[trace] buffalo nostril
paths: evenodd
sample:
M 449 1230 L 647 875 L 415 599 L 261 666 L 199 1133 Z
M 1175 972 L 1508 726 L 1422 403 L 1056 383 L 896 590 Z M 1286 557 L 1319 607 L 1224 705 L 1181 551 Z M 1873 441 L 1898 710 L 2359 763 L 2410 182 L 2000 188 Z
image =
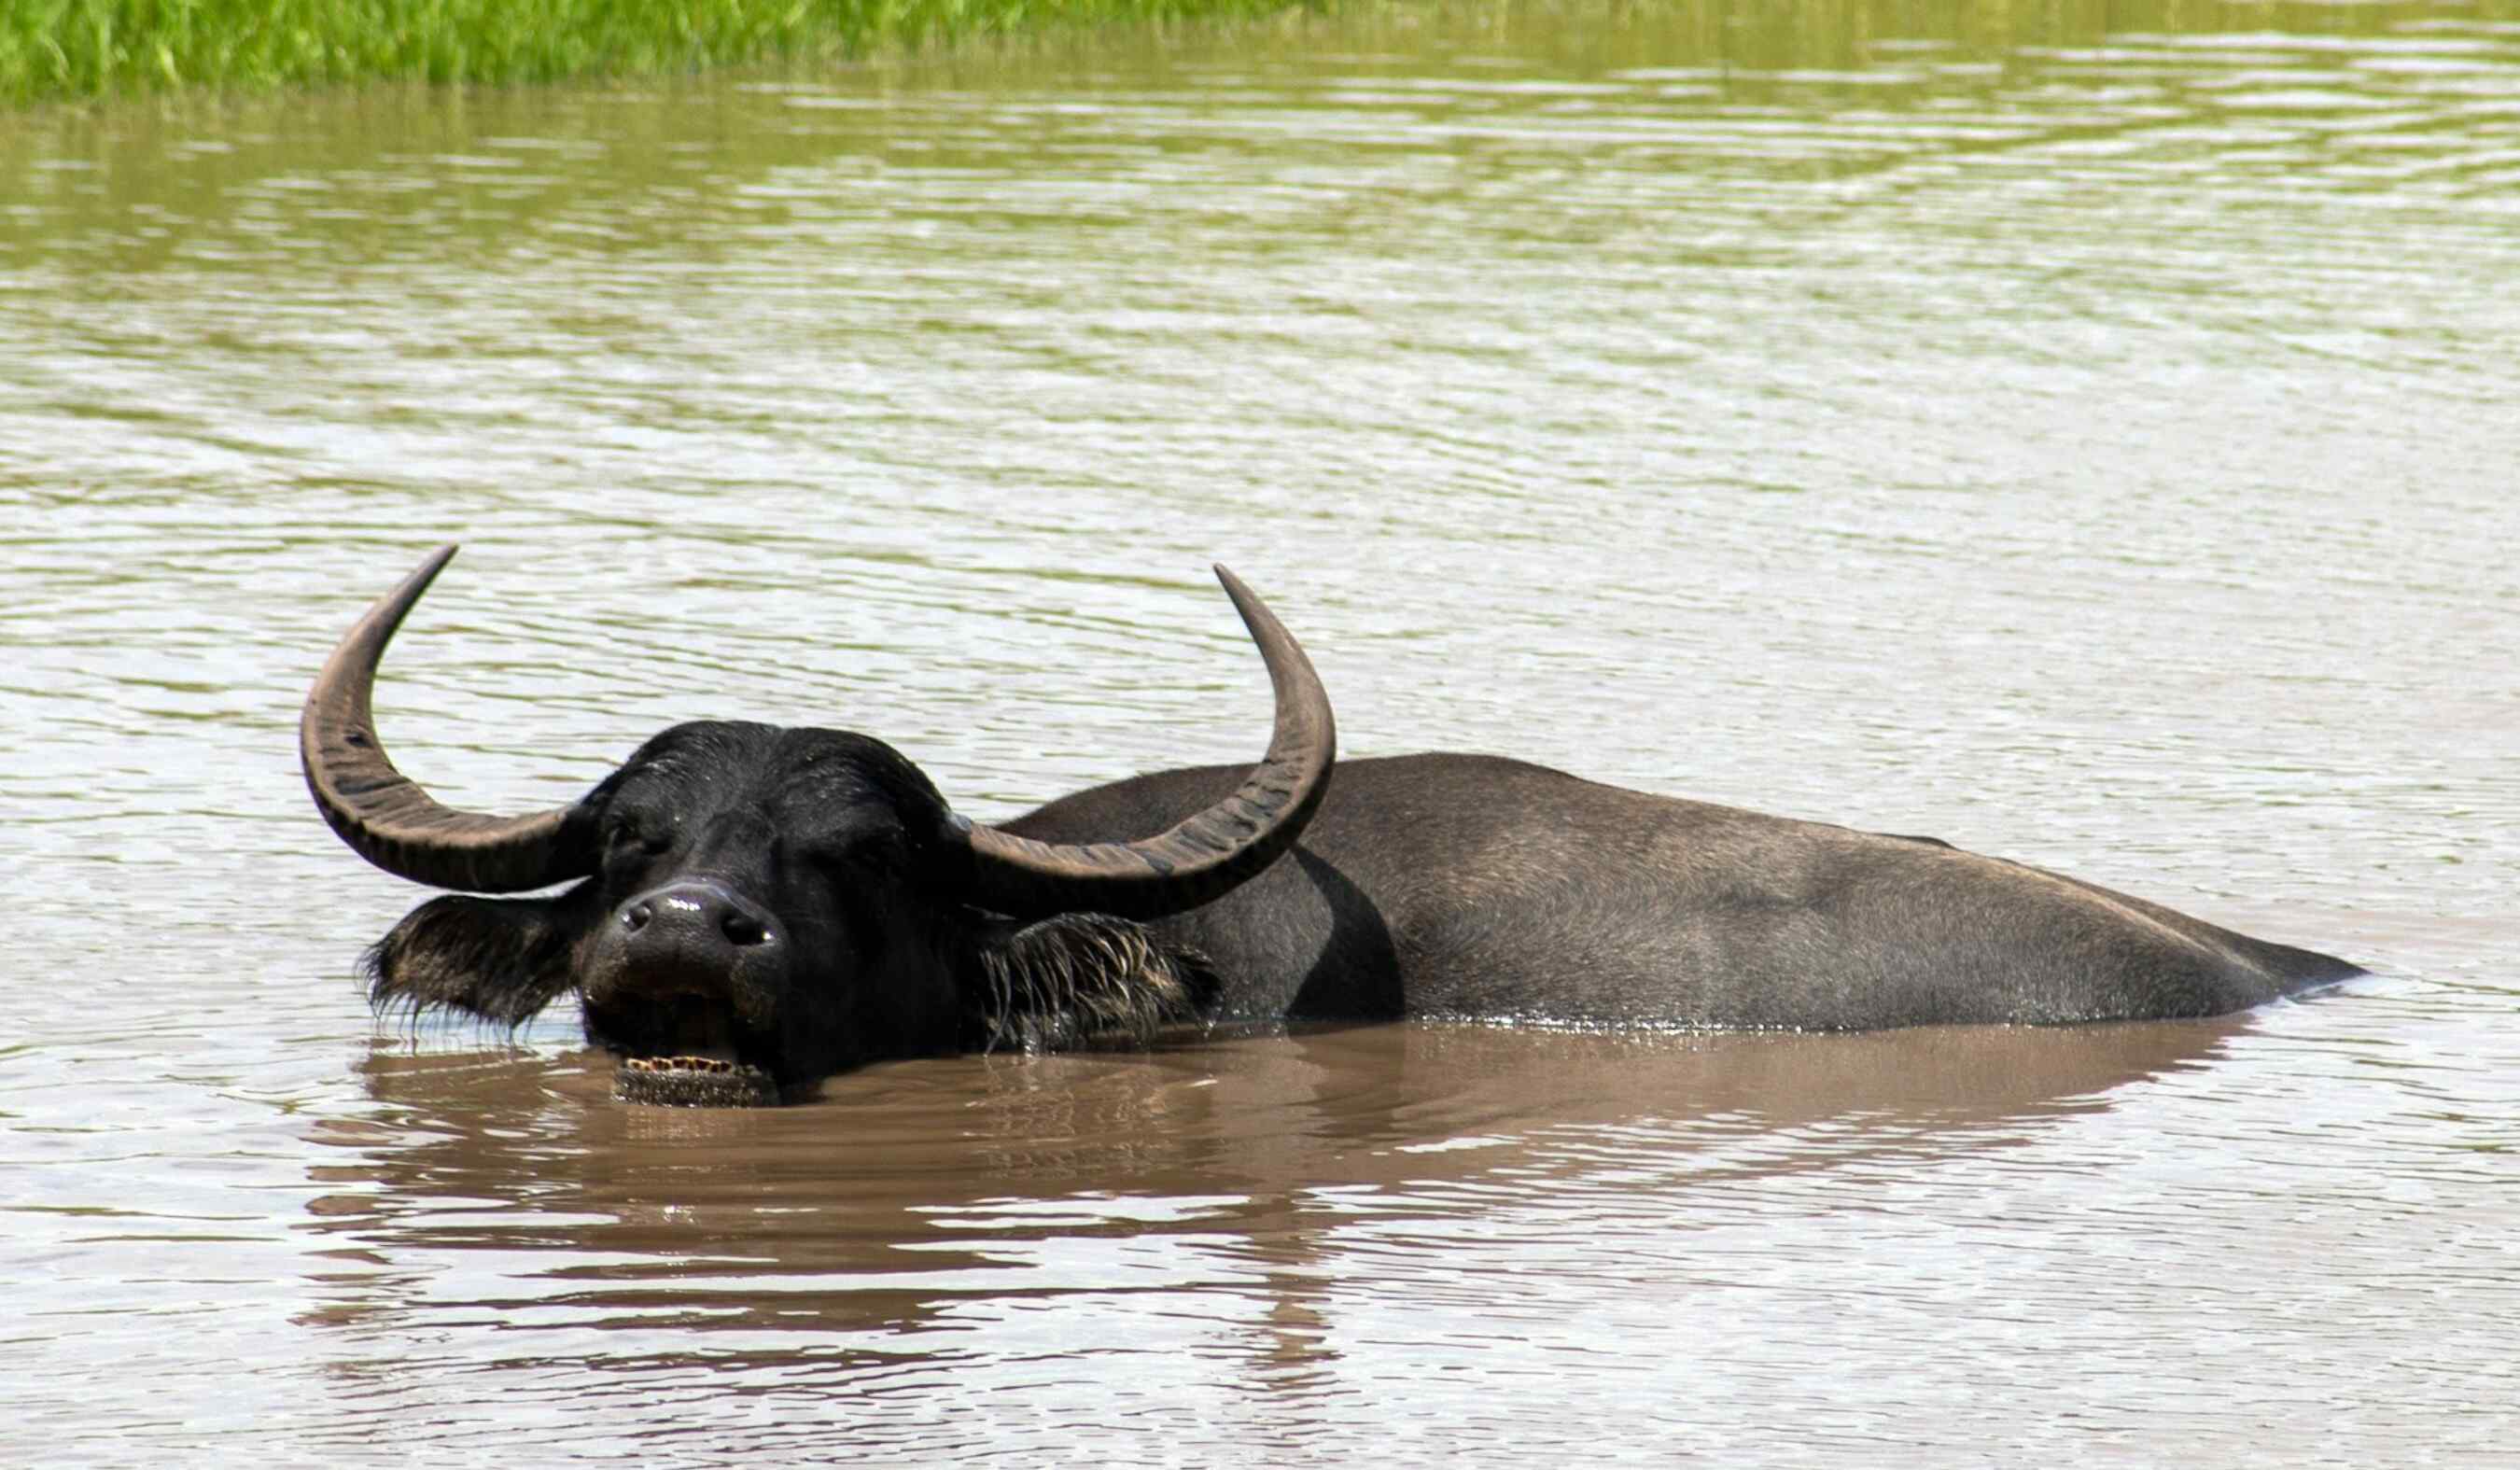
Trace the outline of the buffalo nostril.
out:
M 653 956 L 697 958 L 714 947 L 743 950 L 775 943 L 771 917 L 713 880 L 695 879 L 674 883 L 626 899 L 615 912 L 619 940 L 640 953 Z

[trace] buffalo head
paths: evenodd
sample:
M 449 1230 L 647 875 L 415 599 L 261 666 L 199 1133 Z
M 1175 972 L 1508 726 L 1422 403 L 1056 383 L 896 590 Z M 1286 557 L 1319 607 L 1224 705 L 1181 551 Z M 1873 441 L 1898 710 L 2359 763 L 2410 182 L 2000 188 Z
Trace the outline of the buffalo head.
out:
M 1154 945 L 1138 923 L 1206 904 L 1268 867 L 1295 841 L 1325 793 L 1335 751 L 1332 713 L 1306 655 L 1261 601 L 1221 566 L 1217 571 L 1272 675 L 1277 714 L 1268 753 L 1232 796 L 1158 834 L 1075 847 L 1040 843 L 960 818 L 919 768 L 879 740 L 847 732 L 726 722 L 684 723 L 655 735 L 576 804 L 524 817 L 488 816 L 446 808 L 395 769 L 376 735 L 371 706 L 375 672 L 387 641 L 456 550 L 441 548 L 348 631 L 315 683 L 300 722 L 301 760 L 317 807 L 347 845 L 387 872 L 453 892 L 419 907 L 369 953 L 375 1002 L 453 1009 L 515 1025 L 573 990 L 582 997 L 587 1039 L 624 1058 L 624 1093 L 667 1100 L 743 1100 L 793 1093 L 823 1076 L 872 1059 L 1149 1028 L 1195 1014 L 1215 986 L 1193 956 Z

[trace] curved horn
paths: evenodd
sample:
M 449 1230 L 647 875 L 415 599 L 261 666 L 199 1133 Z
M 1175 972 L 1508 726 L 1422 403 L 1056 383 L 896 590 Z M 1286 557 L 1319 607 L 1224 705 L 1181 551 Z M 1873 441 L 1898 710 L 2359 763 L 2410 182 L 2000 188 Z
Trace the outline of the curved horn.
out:
M 300 754 L 307 784 L 319 810 L 341 839 L 372 864 L 396 875 L 437 887 L 481 892 L 514 892 L 533 889 L 584 875 L 595 868 L 582 838 L 562 834 L 566 808 L 517 819 L 462 812 L 441 805 L 394 767 L 375 733 L 371 696 L 380 656 L 404 618 L 458 549 L 452 544 L 437 549 L 394 590 L 377 601 L 340 641 L 316 680 L 300 717 Z
M 975 899 L 984 906 L 1019 917 L 1081 910 L 1142 920 L 1183 912 L 1214 899 L 1261 871 L 1294 843 L 1326 793 L 1335 755 L 1335 728 L 1329 702 L 1306 654 L 1263 602 L 1225 567 L 1213 568 L 1262 654 L 1272 680 L 1276 710 L 1272 741 L 1261 762 L 1231 796 L 1153 837 L 1123 843 L 1055 846 L 978 824 L 969 830 Z

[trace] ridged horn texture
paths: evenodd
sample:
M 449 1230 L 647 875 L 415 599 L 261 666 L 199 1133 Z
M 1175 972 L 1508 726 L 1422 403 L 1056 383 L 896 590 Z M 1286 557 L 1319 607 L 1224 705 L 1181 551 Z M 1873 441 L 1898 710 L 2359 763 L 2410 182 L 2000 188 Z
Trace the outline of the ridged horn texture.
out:
M 407 614 L 458 549 L 452 544 L 437 549 L 394 590 L 376 602 L 340 641 L 313 686 L 301 715 L 299 751 L 308 787 L 320 812 L 342 840 L 372 864 L 398 876 L 441 888 L 489 893 L 519 892 L 565 881 L 594 871 L 593 853 L 584 841 L 564 832 L 565 807 L 517 819 L 478 814 L 443 807 L 393 766 L 375 731 L 372 704 L 375 674 L 382 652 Z
M 1210 901 L 1260 872 L 1296 842 L 1327 790 L 1335 756 L 1335 729 L 1329 702 L 1306 654 L 1264 603 L 1228 569 L 1213 567 L 1258 647 L 1272 679 L 1276 711 L 1272 741 L 1262 761 L 1231 796 L 1155 836 L 1123 843 L 1055 846 L 976 824 L 969 831 L 975 900 L 985 907 L 1019 918 L 1081 911 L 1142 920 L 1181 913 Z

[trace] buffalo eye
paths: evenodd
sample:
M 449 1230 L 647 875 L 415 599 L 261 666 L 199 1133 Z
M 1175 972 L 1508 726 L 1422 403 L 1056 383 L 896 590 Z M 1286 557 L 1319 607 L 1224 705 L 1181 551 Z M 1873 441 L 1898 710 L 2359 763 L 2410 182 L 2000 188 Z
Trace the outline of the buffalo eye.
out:
M 608 825 L 606 834 L 607 860 L 627 862 L 662 854 L 671 844 L 670 831 L 661 824 L 643 821 L 635 815 L 617 819 Z

